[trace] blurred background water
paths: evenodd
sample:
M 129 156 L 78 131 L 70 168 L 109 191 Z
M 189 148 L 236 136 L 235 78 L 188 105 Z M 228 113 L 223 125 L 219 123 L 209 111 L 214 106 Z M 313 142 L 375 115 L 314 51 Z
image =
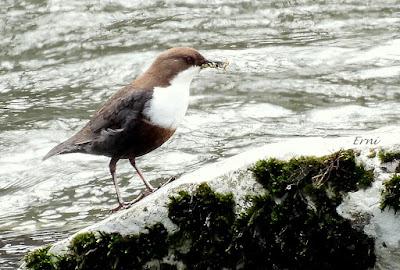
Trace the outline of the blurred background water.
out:
M 400 1 L 316 1 L 312 0 L 290 1 L 173 0 L 167 1 L 97 0 L 1 0 L 0 5 L 0 259 L 0 269 L 15 269 L 28 249 L 58 240 L 109 215 L 108 210 L 116 205 L 114 190 L 108 171 L 108 158 L 77 154 L 67 155 L 41 162 L 41 158 L 51 147 L 65 139 L 81 128 L 93 112 L 111 95 L 122 86 L 132 81 L 159 52 L 174 46 L 192 46 L 211 59 L 230 60 L 231 65 L 227 72 L 204 71 L 192 82 L 190 107 L 184 122 L 171 141 L 161 148 L 138 160 L 138 164 L 154 185 L 170 177 L 192 171 L 208 163 L 223 159 L 256 146 L 297 136 L 332 136 L 358 134 L 363 131 L 400 123 Z M 144 188 L 127 161 L 120 161 L 118 175 L 125 199 L 133 198 Z

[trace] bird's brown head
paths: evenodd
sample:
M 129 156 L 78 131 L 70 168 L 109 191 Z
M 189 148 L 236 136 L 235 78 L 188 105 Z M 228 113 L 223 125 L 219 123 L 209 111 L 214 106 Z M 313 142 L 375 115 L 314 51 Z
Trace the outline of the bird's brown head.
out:
M 224 63 L 216 61 L 209 61 L 196 50 L 188 47 L 175 47 L 167 50 L 161 53 L 155 60 L 146 72 L 135 81 L 140 81 L 141 85 L 145 85 L 149 88 L 159 86 L 168 86 L 173 79 L 180 73 L 189 69 L 196 73 L 201 69 L 209 67 L 214 68 L 222 67 Z

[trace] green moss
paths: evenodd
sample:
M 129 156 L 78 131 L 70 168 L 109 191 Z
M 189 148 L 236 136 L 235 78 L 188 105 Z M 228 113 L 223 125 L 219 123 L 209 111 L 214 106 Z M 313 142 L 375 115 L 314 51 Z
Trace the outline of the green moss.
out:
M 396 174 L 392 177 L 392 178 L 384 183 L 384 188 L 382 191 L 382 196 L 380 206 L 383 211 L 386 208 L 393 209 L 396 214 L 399 209 L 400 211 L 400 175 Z
M 370 158 L 375 158 L 377 154 L 376 150 L 372 148 L 371 150 L 370 148 L 370 151 L 367 157 Z
M 56 269 L 56 258 L 55 256 L 48 253 L 50 246 L 40 248 L 33 251 L 27 254 L 24 259 L 26 264 L 26 267 L 33 270 L 51 270 Z
M 41 253 L 35 252 L 30 253 L 25 260 L 29 269 L 48 269 L 73 270 L 77 269 L 82 270 L 97 269 L 101 270 L 114 269 L 140 269 L 148 262 L 154 259 L 160 259 L 166 255 L 168 251 L 166 242 L 167 238 L 167 232 L 162 224 L 157 224 L 148 229 L 148 233 L 142 233 L 138 235 L 123 236 L 117 233 L 94 233 L 90 232 L 77 235 L 71 242 L 68 252 L 62 256 L 48 255 L 48 248 Z M 42 263 L 47 267 L 43 268 Z
M 354 151 L 341 151 L 324 157 L 302 157 L 285 161 L 274 159 L 259 161 L 251 169 L 256 179 L 265 189 L 265 195 L 248 197 L 250 208 L 239 216 L 235 215 L 235 203 L 231 194 L 222 194 L 215 192 L 206 184 L 202 184 L 192 193 L 182 191 L 170 199 L 168 207 L 168 217 L 178 227 L 174 233 L 168 234 L 163 225 L 157 224 L 146 233 L 128 236 L 118 234 L 92 233 L 81 234 L 74 238 L 66 255 L 56 258 L 47 254 L 47 250 L 35 258 L 50 262 L 50 268 L 39 269 L 122 269 L 153 269 L 146 264 L 151 261 L 158 263 L 160 269 L 177 269 L 176 265 L 161 261 L 168 254 L 173 255 L 174 260 L 180 261 L 189 269 L 338 269 L 342 268 L 367 269 L 375 264 L 374 240 L 352 226 L 351 223 L 337 214 L 336 209 L 341 202 L 344 194 L 370 185 L 373 179 L 373 173 L 356 164 Z
M 314 188 L 318 188 L 322 186 L 331 187 L 336 196 L 340 196 L 340 193 L 352 191 L 369 186 L 373 180 L 373 171 L 366 171 L 363 166 L 357 165 L 355 161 L 355 153 L 351 150 L 346 151 L 340 151 L 328 156 L 322 157 L 303 157 L 292 159 L 287 162 L 274 159 L 264 160 L 257 162 L 251 169 L 257 181 L 261 183 L 268 191 L 270 195 L 280 197 L 285 194 L 288 188 L 295 187 L 304 187 L 311 184 Z
M 253 205 L 246 214 L 237 221 L 236 229 L 239 233 L 235 240 L 236 253 L 240 260 L 238 264 L 243 265 L 245 269 L 257 269 L 261 264 L 267 269 L 338 269 L 342 268 L 367 269 L 375 264 L 374 241 L 362 232 L 353 228 L 350 222 L 337 214 L 336 207 L 341 203 L 343 194 L 369 185 L 373 179 L 373 173 L 356 164 L 353 151 L 340 151 L 332 155 L 320 158 L 310 157 L 305 157 L 293 159 L 287 162 L 271 159 L 257 162 L 252 170 L 256 178 L 267 190 L 267 194 L 253 199 Z
M 181 192 L 178 197 L 174 197 L 169 207 L 171 220 L 180 227 L 174 242 L 178 250 L 184 245 L 187 249 L 176 253 L 189 269 L 260 269 L 261 265 L 263 269 L 335 269 L 342 268 L 367 269 L 375 264 L 374 240 L 352 226 L 350 222 L 337 214 L 336 207 L 341 203 L 343 194 L 370 185 L 373 180 L 373 173 L 356 164 L 354 151 L 340 151 L 332 155 L 320 158 L 312 157 L 301 157 L 287 162 L 274 159 L 260 161 L 255 164 L 252 170 L 256 178 L 266 189 L 266 195 L 248 198 L 252 205 L 247 212 L 235 218 L 231 198 L 214 192 L 207 186 L 203 185 L 194 193 Z
M 380 150 L 378 154 L 379 159 L 384 163 L 391 162 L 396 160 L 400 160 L 400 152 L 389 151 L 381 150 Z
M 186 192 L 180 192 L 178 196 L 172 197 L 169 206 L 169 218 L 180 228 L 170 239 L 171 245 L 175 247 L 177 258 L 183 261 L 189 269 L 222 269 L 229 266 L 231 261 L 230 256 L 226 251 L 232 241 L 233 225 L 235 219 L 234 208 L 235 203 L 231 194 L 224 195 L 213 192 L 208 185 L 202 183 L 192 195 Z

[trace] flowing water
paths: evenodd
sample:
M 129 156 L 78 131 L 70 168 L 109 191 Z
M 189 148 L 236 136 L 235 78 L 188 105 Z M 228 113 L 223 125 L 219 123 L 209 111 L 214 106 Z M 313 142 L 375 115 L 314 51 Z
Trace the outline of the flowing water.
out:
M 323 136 L 356 135 L 363 131 L 400 123 L 400 1 L 295 1 L 246 1 L 210 0 L 203 3 L 193 0 L 169 1 L 95 0 L 1 0 L 0 5 L 0 260 L 0 269 L 16 269 L 26 250 L 59 240 L 84 227 L 109 216 L 108 210 L 116 204 L 113 185 L 108 174 L 108 158 L 78 154 L 65 155 L 42 162 L 41 158 L 51 147 L 67 138 L 84 125 L 92 113 L 114 92 L 135 78 L 160 51 L 173 46 L 189 46 L 197 48 L 210 59 L 228 60 L 232 63 L 227 71 L 204 70 L 194 81 L 191 90 L 191 103 L 186 118 L 171 141 L 159 149 L 139 159 L 138 164 L 154 185 L 171 177 L 192 171 L 204 165 L 236 154 L 256 146 L 297 136 Z M 144 188 L 127 161 L 121 161 L 117 172 L 125 198 L 133 198 Z

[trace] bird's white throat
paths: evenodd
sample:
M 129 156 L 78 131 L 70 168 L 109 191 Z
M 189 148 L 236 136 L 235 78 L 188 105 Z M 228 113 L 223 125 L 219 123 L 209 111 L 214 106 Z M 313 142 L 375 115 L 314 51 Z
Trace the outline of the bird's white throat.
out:
M 189 90 L 191 82 L 195 75 L 199 74 L 200 68 L 198 67 L 191 67 L 176 75 L 176 77 L 171 82 L 169 87 L 155 87 L 153 91 L 153 96 L 143 113 L 154 124 L 162 127 L 175 129 L 183 118 L 187 110 L 189 102 Z

